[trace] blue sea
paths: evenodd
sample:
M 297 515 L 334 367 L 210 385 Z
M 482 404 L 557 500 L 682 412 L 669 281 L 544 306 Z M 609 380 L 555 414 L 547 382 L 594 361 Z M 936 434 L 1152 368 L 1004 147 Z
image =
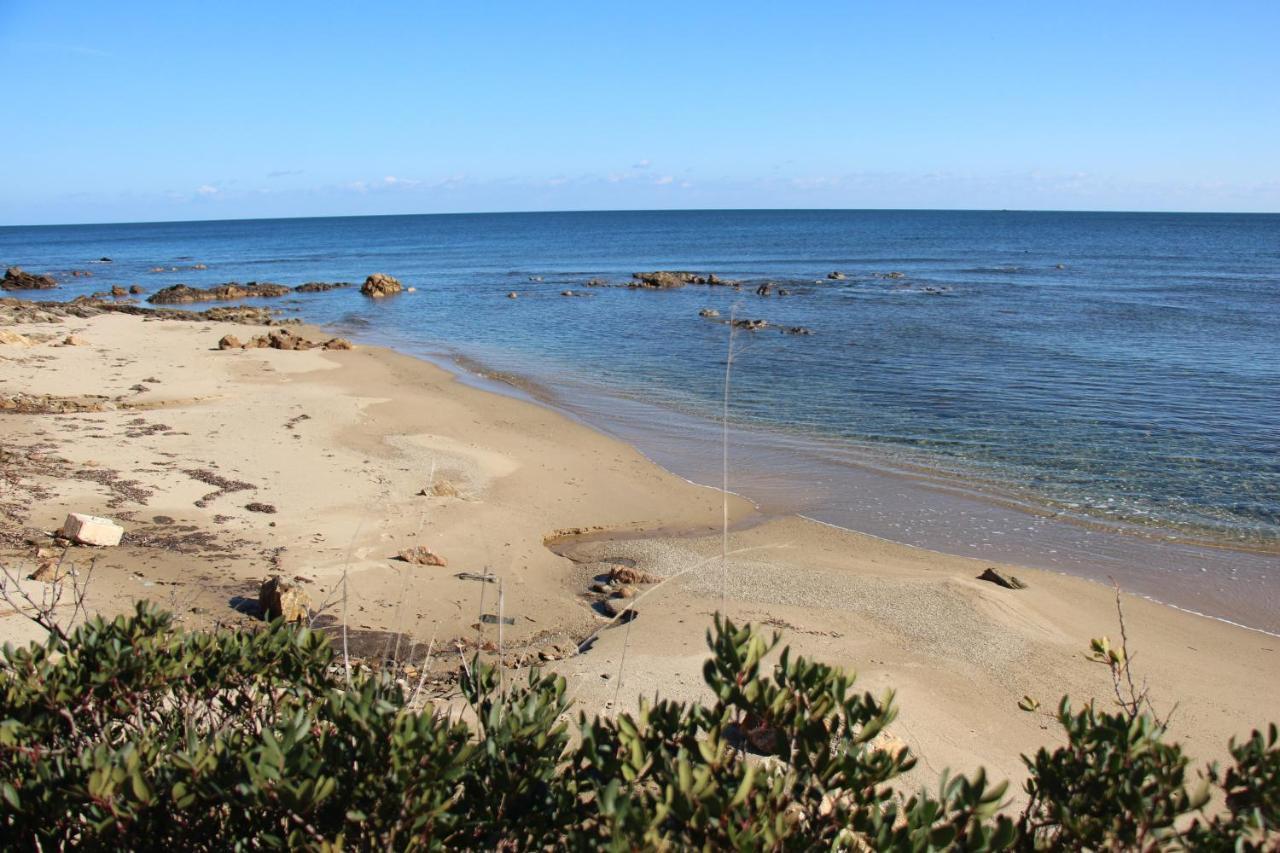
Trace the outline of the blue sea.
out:
M 394 275 L 417 292 L 374 302 L 349 289 L 264 303 L 354 337 L 459 365 L 472 381 L 504 376 L 507 392 L 532 396 L 631 442 L 657 461 L 693 481 L 720 485 L 720 415 L 727 353 L 734 350 L 729 400 L 731 487 L 772 512 L 786 512 L 942 551 L 1029 564 L 1109 581 L 1164 602 L 1265 630 L 1280 631 L 1280 215 L 902 211 L 666 211 L 404 216 L 0 228 L 0 263 L 56 275 L 63 286 L 28 298 L 68 298 L 121 283 L 155 290 L 175 283 L 361 281 L 373 271 Z M 633 271 L 685 270 L 742 281 L 742 288 L 695 285 L 663 292 L 626 288 Z M 729 317 L 808 328 L 812 335 L 738 331 L 698 313 L 707 307 Z M 70 278 L 72 269 L 91 269 L 93 278 Z

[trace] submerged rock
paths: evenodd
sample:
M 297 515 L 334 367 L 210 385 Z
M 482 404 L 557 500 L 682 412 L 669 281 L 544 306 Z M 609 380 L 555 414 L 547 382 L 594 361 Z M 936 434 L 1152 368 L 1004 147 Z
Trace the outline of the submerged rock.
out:
M 720 313 L 718 310 L 710 308 L 705 308 L 699 311 L 699 317 L 712 319 L 720 317 Z
M 307 282 L 294 288 L 294 292 L 299 293 L 314 293 L 325 292 L 336 289 L 346 288 L 351 286 L 351 282 Z
M 766 282 L 757 287 L 755 292 L 757 296 L 767 297 L 772 293 L 772 283 Z
M 826 277 L 830 280 L 843 280 L 847 278 L 844 272 L 838 271 L 833 271 L 828 273 Z

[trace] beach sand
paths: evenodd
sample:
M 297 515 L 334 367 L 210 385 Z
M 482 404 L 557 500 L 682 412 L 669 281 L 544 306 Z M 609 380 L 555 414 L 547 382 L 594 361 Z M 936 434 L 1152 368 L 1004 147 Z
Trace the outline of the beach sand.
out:
M 1109 673 L 1085 657 L 1091 636 L 1118 636 L 1115 593 L 1100 584 L 1031 569 L 1000 567 L 1029 583 L 1027 590 L 1011 591 L 977 579 L 988 563 L 925 551 L 795 518 L 765 518 L 742 498 L 729 497 L 729 560 L 721 562 L 722 494 L 662 470 L 633 449 L 545 407 L 469 386 L 430 363 L 371 346 L 347 351 L 217 350 L 220 337 L 259 334 L 255 327 L 107 315 L 52 324 L 10 325 L 33 345 L 0 344 L 0 394 L 107 395 L 115 410 L 64 414 L 0 414 L 3 436 L 3 562 L 14 575 L 28 575 L 69 511 L 116 518 L 128 532 L 119 548 L 71 547 L 66 558 L 89 583 L 87 605 L 93 612 L 120 613 L 147 597 L 173 610 L 186 627 L 254 623 L 258 584 L 269 574 L 295 578 L 328 621 L 345 619 L 353 640 L 402 635 L 401 650 L 434 643 L 436 669 L 457 668 L 464 642 L 497 643 L 499 627 L 479 619 L 499 616 L 498 585 L 455 576 L 490 573 L 502 582 L 502 644 L 513 656 L 557 658 L 598 630 L 586 651 L 548 664 L 565 675 L 580 709 L 632 709 L 640 697 L 700 698 L 704 636 L 715 612 L 780 630 L 794 650 L 857 670 L 862 690 L 896 690 L 902 714 L 892 729 L 921 759 L 912 779 L 930 787 L 943 768 L 968 772 L 984 764 L 996 778 L 1022 779 L 1020 754 L 1061 741 L 1051 713 L 1061 695 L 1111 700 Z M 1280 639 L 1122 595 L 1128 638 L 1157 709 L 1173 709 L 1172 732 L 1198 761 L 1224 758 L 1228 739 L 1276 719 L 1280 701 Z M 594 610 L 589 588 L 609 566 L 625 563 L 671 580 L 639 588 L 634 621 L 609 623 Z M 0 604 L 0 641 L 36 640 L 40 630 Z M 447 566 L 419 566 L 392 557 L 419 544 L 446 558 Z M 1039 714 L 1017 709 L 1024 694 L 1042 702 Z M 69 333 L 84 339 L 84 346 L 57 346 Z M 24 579 L 23 588 L 38 596 L 47 585 Z M 324 331 L 303 328 L 300 333 L 323 341 Z

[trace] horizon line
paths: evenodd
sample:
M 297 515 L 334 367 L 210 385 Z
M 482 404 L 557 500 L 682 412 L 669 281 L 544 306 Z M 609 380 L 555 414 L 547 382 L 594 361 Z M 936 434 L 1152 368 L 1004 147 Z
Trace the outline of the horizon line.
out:
M 1000 213 L 1146 215 L 1229 216 L 1280 216 L 1280 211 L 1246 211 L 1216 210 L 1204 211 L 1164 209 L 1126 210 L 1052 208 L 1009 208 L 821 207 L 711 207 L 707 208 L 579 208 L 528 210 L 457 211 L 439 212 L 337 214 L 293 216 L 259 216 L 158 220 L 126 220 L 0 224 L 0 229 L 184 224 L 244 222 L 266 222 L 307 220 L 436 216 L 443 217 L 576 214 L 686 213 L 735 212 L 856 212 L 867 213 L 890 212 L 941 213 Z

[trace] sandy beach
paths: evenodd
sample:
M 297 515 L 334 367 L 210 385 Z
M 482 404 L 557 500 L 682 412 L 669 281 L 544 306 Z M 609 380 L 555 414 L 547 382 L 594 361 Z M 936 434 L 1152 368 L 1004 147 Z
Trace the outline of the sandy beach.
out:
M 712 613 L 779 628 L 793 649 L 857 670 L 863 690 L 896 690 L 902 712 L 893 731 L 920 756 L 917 781 L 931 785 L 938 772 L 986 767 L 997 777 L 1021 780 L 1020 754 L 1059 740 L 1050 713 L 1062 694 L 1107 702 L 1112 687 L 1106 670 L 1085 658 L 1090 637 L 1118 634 L 1115 594 L 1100 584 L 1026 568 L 998 566 L 1029 584 L 1016 592 L 977 579 L 990 564 L 921 550 L 792 517 L 763 517 L 743 498 L 728 499 L 730 559 L 721 562 L 721 492 L 688 482 L 656 466 L 633 449 L 547 408 L 469 386 L 437 366 L 392 351 L 362 346 L 349 351 L 218 350 L 224 334 L 244 339 L 267 331 L 261 327 L 111 315 L 0 327 L 21 338 L 0 345 L 0 395 L 43 395 L 76 402 L 81 411 L 0 414 L 3 433 L 3 562 L 17 576 L 31 574 L 68 511 L 106 516 L 125 526 L 126 540 L 116 548 L 71 547 L 65 559 L 87 578 L 89 610 L 114 615 L 146 597 L 174 610 L 186 627 L 256 623 L 257 586 L 270 574 L 297 580 L 320 615 L 367 639 L 398 633 L 405 648 L 435 646 L 434 667 L 443 673 L 457 667 L 461 649 L 500 642 L 512 661 L 544 660 L 566 676 L 581 709 L 631 708 L 642 695 L 696 699 Z M 1280 639 L 1122 595 L 1129 640 L 1158 709 L 1173 709 L 1172 732 L 1198 760 L 1220 759 L 1229 739 L 1274 719 L 1280 704 Z M 620 564 L 670 580 L 635 586 L 634 621 L 608 621 L 591 586 Z M 1 604 L 0 641 L 28 641 L 40 630 Z M 446 566 L 418 565 L 393 558 L 419 544 L 446 559 Z M 1041 713 L 1017 709 L 1024 694 L 1040 700 Z M 321 342 L 331 334 L 302 326 L 298 333 Z M 38 597 L 40 581 L 22 581 Z

